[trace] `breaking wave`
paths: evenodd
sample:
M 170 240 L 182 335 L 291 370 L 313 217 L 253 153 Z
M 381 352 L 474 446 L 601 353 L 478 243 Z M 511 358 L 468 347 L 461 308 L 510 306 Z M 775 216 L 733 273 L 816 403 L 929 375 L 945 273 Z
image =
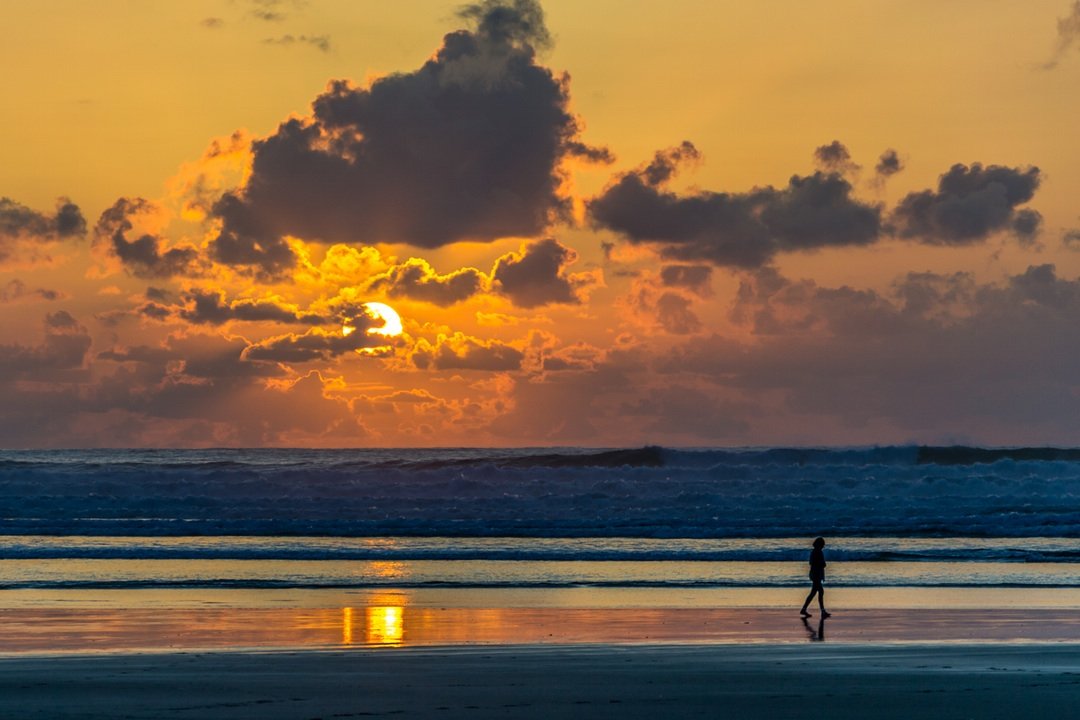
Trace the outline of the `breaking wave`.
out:
M 740 538 L 830 536 L 973 537 L 1080 537 L 1080 450 L 1051 448 L 991 448 L 900 446 L 850 449 L 796 448 L 693 450 L 650 447 L 634 449 L 246 450 L 0 451 L 0 532 L 8 535 L 295 536 Z

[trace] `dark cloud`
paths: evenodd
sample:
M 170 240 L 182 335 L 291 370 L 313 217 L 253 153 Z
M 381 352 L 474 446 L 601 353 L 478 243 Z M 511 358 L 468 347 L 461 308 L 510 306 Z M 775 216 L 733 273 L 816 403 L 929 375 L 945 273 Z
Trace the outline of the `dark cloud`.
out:
M 664 184 L 674 176 L 678 168 L 701 160 L 701 154 L 693 144 L 688 141 L 683 141 L 679 146 L 658 151 L 655 155 L 653 160 L 641 170 L 641 176 L 649 186 L 658 186 Z
M 828 172 L 833 172 L 842 174 L 859 170 L 860 166 L 853 162 L 850 152 L 839 140 L 835 140 L 830 143 L 816 148 L 814 152 L 814 158 L 819 167 Z
M 145 293 L 145 297 L 149 300 L 164 302 L 168 301 L 171 295 L 170 291 L 164 288 L 159 288 L 151 286 L 147 286 Z
M 994 233 L 1010 230 L 1023 245 L 1033 245 L 1043 219 L 1035 209 L 1018 207 L 1031 200 L 1040 184 L 1040 169 L 956 164 L 940 178 L 937 189 L 908 193 L 883 225 L 881 206 L 863 203 L 852 196 L 853 186 L 836 170 L 792 177 L 786 188 L 760 187 L 745 193 L 700 192 L 682 197 L 663 188 L 686 158 L 698 159 L 692 145 L 685 143 L 678 148 L 659 153 L 647 167 L 619 176 L 603 193 L 587 204 L 594 223 L 622 234 L 629 242 L 655 244 L 664 258 L 689 261 L 706 260 L 716 264 L 750 269 L 764 266 L 779 252 L 870 244 L 890 234 L 934 245 L 966 245 L 984 241 Z M 846 148 L 836 142 L 817 149 L 818 160 L 833 167 L 849 161 Z M 887 151 L 879 162 L 877 182 L 900 169 L 900 160 L 893 151 Z
M 209 29 L 218 29 L 224 25 L 224 20 L 219 17 L 207 17 L 199 22 L 201 27 Z
M 1063 235 L 1062 240 L 1063 244 L 1068 248 L 1072 250 L 1080 250 L 1080 229 L 1073 229 L 1065 231 Z
M 240 299 L 227 301 L 223 291 L 193 289 L 183 294 L 184 305 L 176 310 L 176 315 L 190 323 L 219 325 L 230 321 L 271 322 L 291 324 L 322 325 L 334 322 L 334 319 L 317 313 L 305 312 L 272 299 Z
M 322 52 L 329 53 L 332 48 L 329 35 L 321 35 L 315 36 L 286 34 L 278 37 L 267 38 L 262 41 L 265 44 L 281 46 L 303 45 L 307 45 L 317 49 Z
M 165 321 L 173 316 L 173 308 L 154 302 L 148 302 L 143 304 L 136 309 L 136 313 L 140 315 L 154 320 Z
M 656 308 L 657 318 L 662 327 L 669 333 L 681 335 L 692 334 L 698 332 L 702 329 L 702 323 L 691 308 L 692 304 L 690 300 L 676 293 L 666 292 L 659 296 L 656 301 Z
M 712 294 L 711 287 L 712 267 L 708 265 L 666 265 L 661 268 L 660 275 L 661 284 L 667 287 L 672 287 L 686 289 L 702 297 L 707 297 Z
M 308 439 L 343 434 L 342 445 L 362 431 L 344 401 L 326 397 L 321 376 L 316 372 L 297 378 L 279 364 L 271 362 L 250 362 L 241 356 L 247 344 L 239 338 L 194 334 L 169 337 L 162 345 L 116 348 L 99 356 L 116 364 L 112 374 L 87 392 L 81 410 L 97 413 L 99 428 L 107 418 L 123 412 L 134 427 L 123 437 L 127 443 L 134 436 L 140 444 L 161 446 L 163 437 L 171 444 L 224 446 L 297 445 Z M 99 436 L 93 444 L 111 444 Z M 304 432 L 302 438 L 289 434 L 295 431 Z
M 549 238 L 527 244 L 520 252 L 507 254 L 497 259 L 492 272 L 493 289 L 506 295 L 518 306 L 529 308 L 554 303 L 581 303 L 579 291 L 594 280 L 591 275 L 576 276 L 567 274 L 565 268 L 576 261 L 578 253 L 554 239 Z
M 0 238 L 33 237 L 43 239 L 63 239 L 84 235 L 86 231 L 86 222 L 78 207 L 66 198 L 60 198 L 57 202 L 56 213 L 50 217 L 3 196 L 0 200 Z
M 1042 216 L 1039 212 L 1032 209 L 1021 209 L 1015 213 L 1012 222 L 1012 230 L 1023 245 L 1030 245 L 1038 234 L 1042 225 Z
M 1057 27 L 1058 35 L 1057 42 L 1052 58 L 1043 65 L 1043 69 L 1049 70 L 1057 67 L 1065 56 L 1075 47 L 1080 46 L 1080 0 L 1074 2 L 1068 15 L 1058 19 Z
M 303 334 L 289 334 L 268 338 L 250 345 L 241 353 L 244 360 L 261 360 L 285 363 L 296 363 L 329 359 L 357 351 L 378 349 L 380 355 L 384 348 L 388 351 L 392 339 L 367 331 L 381 326 L 383 322 L 361 308 L 346 323 L 355 330 L 346 335 L 340 330 L 325 330 L 315 327 Z
M 1040 184 L 1040 172 L 1037 167 L 1015 168 L 974 163 L 970 167 L 958 163 L 940 177 L 937 190 L 926 190 L 909 194 L 902 199 L 892 215 L 899 236 L 939 245 L 966 245 L 982 241 L 994 233 L 1011 228 L 1030 237 L 1038 228 L 1038 214 L 1032 210 L 1016 210 L 1018 206 L 1031 200 Z
M 154 204 L 142 198 L 121 198 L 102 213 L 95 228 L 96 243 L 102 244 L 135 276 L 149 278 L 165 278 L 181 275 L 199 275 L 202 271 L 202 261 L 198 249 L 190 245 L 179 246 L 167 249 L 163 248 L 163 239 L 151 233 L 144 233 L 129 241 L 128 234 L 135 228 L 131 218 L 140 214 L 156 212 Z
M 210 244 L 210 255 L 217 262 L 228 265 L 252 267 L 254 273 L 264 280 L 279 276 L 295 265 L 296 255 L 290 246 L 281 236 L 270 233 L 263 222 L 256 215 L 251 206 L 228 192 L 213 205 L 212 213 L 223 221 L 222 231 Z
M 766 264 L 777 252 L 869 244 L 877 240 L 881 231 L 881 208 L 853 199 L 851 184 L 836 172 L 817 172 L 807 177 L 793 176 L 786 188 L 760 187 L 743 194 L 704 192 L 681 197 L 662 188 L 686 159 L 697 159 L 698 153 L 691 143 L 661 153 L 644 169 L 624 174 L 588 205 L 594 223 L 617 232 L 632 242 L 658 244 L 663 257 L 685 261 L 705 260 L 721 265 L 752 268 Z
M 896 150 L 892 149 L 888 149 L 881 154 L 878 162 L 875 167 L 875 171 L 878 177 L 884 179 L 901 172 L 904 168 L 903 163 Z
M 547 29 L 541 5 L 534 0 L 482 0 L 476 3 L 459 8 L 458 15 L 475 26 L 477 34 L 494 42 L 508 46 L 517 46 L 526 45 L 536 49 L 548 49 L 553 42 Z
M 98 354 L 98 359 L 119 363 L 133 363 L 144 366 L 147 383 L 160 383 L 168 379 L 175 384 L 191 386 L 206 381 L 216 384 L 219 390 L 236 381 L 257 378 L 282 377 L 286 371 L 272 363 L 247 362 L 242 356 L 249 344 L 240 338 L 192 335 L 188 336 L 171 336 L 163 344 L 154 346 L 143 345 L 113 348 Z
M 46 315 L 44 323 L 44 342 L 36 347 L 17 344 L 0 344 L 0 375 L 7 377 L 43 378 L 54 372 L 82 368 L 92 340 L 86 330 L 75 318 L 64 310 Z
M 40 288 L 32 289 L 19 279 L 13 279 L 0 288 L 0 303 L 9 303 L 30 300 L 37 300 L 54 301 L 66 296 L 62 293 L 55 290 Z
M 463 301 L 483 291 L 487 280 L 483 273 L 473 268 L 465 268 L 443 275 L 438 274 L 428 262 L 419 258 L 411 258 L 404 263 L 396 265 L 372 279 L 368 286 L 372 290 L 384 290 L 389 297 L 402 297 L 429 302 L 444 307 Z
M 86 234 L 86 222 L 78 207 L 66 198 L 58 198 L 55 213 L 51 216 L 39 212 L 5 197 L 0 197 L 0 262 L 22 258 L 29 255 L 32 259 L 38 257 L 34 247 L 41 244 L 79 238 Z
M 568 109 L 568 79 L 536 63 L 535 48 L 548 41 L 539 4 L 532 0 L 485 2 L 462 10 L 475 28 L 449 33 L 437 53 L 417 71 L 379 78 L 363 89 L 338 80 L 313 102 L 313 116 L 285 121 L 272 136 L 254 142 L 252 172 L 246 187 L 223 197 L 213 211 L 223 222 L 222 235 L 211 243 L 214 256 L 222 263 L 256 265 L 268 272 L 280 272 L 294 260 L 279 238 L 288 234 L 315 241 L 357 243 L 396 242 L 431 248 L 462 240 L 487 241 L 503 237 L 536 235 L 555 217 L 569 217 L 570 201 L 559 192 L 563 157 L 596 153 L 580 144 L 578 122 Z
M 880 442 L 883 436 L 931 441 L 960 433 L 988 443 L 1065 442 L 1076 434 L 1069 419 L 1080 412 L 1080 400 L 1073 392 L 1080 339 L 1072 330 L 1080 313 L 1080 279 L 1062 279 L 1052 265 L 1038 265 L 998 283 L 979 284 L 970 273 L 915 273 L 902 277 L 888 293 L 845 287 L 820 287 L 811 281 L 790 280 L 765 270 L 746 280 L 753 288 L 740 293 L 737 311 L 752 332 L 751 342 L 718 336 L 694 338 L 675 348 L 655 366 L 662 372 L 677 374 L 684 380 L 699 374 L 719 387 L 762 401 L 770 397 L 783 399 L 776 418 L 785 417 L 804 428 L 808 422 L 856 442 Z M 785 421 L 774 419 L 771 433 Z
M 247 343 L 242 339 L 192 333 L 168 337 L 161 345 L 117 346 L 97 355 L 93 383 L 85 369 L 42 370 L 16 377 L 17 382 L 0 383 L 0 431 L 9 447 L 86 447 L 297 446 L 317 442 L 339 446 L 358 443 L 366 432 L 343 399 L 330 396 L 318 371 L 300 377 L 275 362 L 248 362 L 240 356 Z M 58 325 L 70 328 L 72 323 L 61 320 Z
M 450 337 L 441 336 L 434 345 L 424 340 L 419 340 L 411 355 L 412 361 L 418 369 L 449 370 L 507 371 L 520 369 L 525 354 L 520 350 L 497 340 L 485 341 L 456 333 Z

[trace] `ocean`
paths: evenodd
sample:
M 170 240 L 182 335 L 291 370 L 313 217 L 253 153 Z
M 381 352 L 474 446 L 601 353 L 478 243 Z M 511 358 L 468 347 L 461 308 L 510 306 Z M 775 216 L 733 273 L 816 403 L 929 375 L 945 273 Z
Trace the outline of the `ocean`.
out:
M 720 588 L 805 586 L 808 546 L 815 535 L 826 536 L 830 586 L 1080 588 L 1080 451 L 1037 448 L 995 449 L 908 446 L 853 449 L 628 449 L 176 450 L 0 451 L 0 589 L 305 588 Z

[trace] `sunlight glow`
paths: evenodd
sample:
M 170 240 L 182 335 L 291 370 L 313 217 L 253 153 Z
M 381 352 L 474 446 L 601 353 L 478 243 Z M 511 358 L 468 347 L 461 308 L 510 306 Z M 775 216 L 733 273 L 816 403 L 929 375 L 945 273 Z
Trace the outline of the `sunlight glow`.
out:
M 384 321 L 381 326 L 368 329 L 367 333 L 389 337 L 400 336 L 404 330 L 401 319 L 397 312 L 391 307 L 383 303 L 375 302 L 367 302 L 362 305 L 372 317 Z M 357 329 L 353 326 L 347 324 L 342 327 L 342 334 L 347 337 Z
M 403 640 L 404 632 L 403 612 L 404 608 L 399 606 L 386 606 L 384 607 L 367 607 L 367 616 L 366 639 L 369 644 L 399 644 Z

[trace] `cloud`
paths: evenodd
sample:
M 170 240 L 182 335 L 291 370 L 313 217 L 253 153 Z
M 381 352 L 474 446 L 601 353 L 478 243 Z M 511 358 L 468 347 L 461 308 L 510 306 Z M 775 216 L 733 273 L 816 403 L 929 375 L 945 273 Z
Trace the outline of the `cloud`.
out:
M 701 297 L 711 296 L 712 292 L 711 287 L 712 267 L 708 265 L 666 265 L 661 268 L 660 279 L 663 286 L 686 289 Z
M 155 204 L 142 198 L 121 198 L 102 213 L 95 228 L 95 244 L 119 260 L 122 265 L 135 276 L 147 278 L 166 278 L 181 275 L 200 275 L 205 269 L 205 264 L 198 249 L 191 245 L 180 245 L 170 248 L 164 248 L 165 241 L 158 235 L 151 233 L 142 233 L 135 239 L 129 240 L 128 235 L 134 228 L 133 218 L 143 215 L 153 215 L 161 211 Z
M 414 257 L 401 264 L 395 265 L 372 279 L 367 286 L 371 290 L 382 290 L 390 297 L 403 297 L 428 302 L 445 307 L 465 300 L 484 291 L 488 283 L 487 277 L 480 271 L 474 268 L 465 268 L 443 275 L 438 274 L 426 260 Z
M 507 46 L 528 45 L 536 49 L 547 49 L 552 45 L 552 39 L 546 27 L 543 11 L 539 3 L 532 0 L 482 0 L 476 3 L 462 7 L 458 12 L 459 17 L 469 21 L 476 27 L 477 34 Z
M 247 344 L 239 338 L 196 334 L 171 336 L 160 345 L 116 348 L 99 355 L 103 368 L 113 364 L 111 375 L 84 391 L 85 399 L 73 409 L 94 418 L 88 444 L 119 445 L 109 426 L 118 417 L 131 426 L 121 437 L 128 445 L 179 446 L 351 445 L 366 433 L 343 399 L 330 396 L 331 381 L 315 371 L 297 376 L 275 362 L 249 362 L 241 356 Z M 57 415 L 73 412 L 70 406 Z
M 152 286 L 147 286 L 145 293 L 145 297 L 149 300 L 159 301 L 164 302 L 169 300 L 171 293 L 168 289 L 163 288 L 159 288 Z
M 300 311 L 295 305 L 289 304 L 275 298 L 246 298 L 227 301 L 223 291 L 193 289 L 183 294 L 184 305 L 176 310 L 176 315 L 190 323 L 219 325 L 231 321 L 268 322 L 316 325 L 323 325 L 335 322 L 335 319 L 318 313 Z
M 751 268 L 767 264 L 778 252 L 875 243 L 881 232 L 881 208 L 852 198 L 852 185 L 836 172 L 817 172 L 807 177 L 793 176 L 785 188 L 762 187 L 743 193 L 701 192 L 681 197 L 663 188 L 684 162 L 700 158 L 695 146 L 686 142 L 677 148 L 660 152 L 646 168 L 621 175 L 601 195 L 588 202 L 589 213 L 596 224 L 619 233 L 632 243 L 649 243 L 659 246 L 662 257 L 687 261 L 709 261 L 718 265 Z
M 892 235 L 934 245 L 966 245 L 984 241 L 997 232 L 1010 231 L 1025 245 L 1032 245 L 1041 227 L 1042 217 L 1036 210 L 1019 207 L 1033 198 L 1041 179 L 1039 168 L 956 164 L 940 178 L 937 189 L 908 193 L 884 223 L 882 206 L 863 202 L 852 196 L 853 187 L 837 169 L 851 160 L 846 148 L 837 141 L 816 150 L 819 163 L 830 169 L 807 176 L 792 176 L 786 188 L 759 187 L 745 193 L 721 193 L 706 191 L 681 196 L 664 188 L 684 163 L 701 159 L 691 143 L 657 153 L 651 164 L 620 176 L 587 205 L 594 224 L 617 232 L 632 244 L 646 244 L 657 248 L 663 258 L 687 261 L 706 261 L 722 266 L 752 269 L 765 266 L 779 253 L 820 248 L 868 245 Z M 877 167 L 877 184 L 903 168 L 899 158 L 891 149 L 882 155 Z
M 279 277 L 296 264 L 296 254 L 284 238 L 267 231 L 265 222 L 252 207 L 233 194 L 226 193 L 212 206 L 211 213 L 222 221 L 222 231 L 209 245 L 210 257 L 217 262 L 228 265 L 250 267 L 255 275 L 267 280 Z
M 523 244 L 518 251 L 505 254 L 496 259 L 490 275 L 470 266 L 444 275 L 440 274 L 424 259 L 413 257 L 402 263 L 389 266 L 370 280 L 366 288 L 371 291 L 383 291 L 389 296 L 423 301 L 446 307 L 487 292 L 506 296 L 518 307 L 532 308 L 550 304 L 580 304 L 590 288 L 602 283 L 601 271 L 567 273 L 567 267 L 577 260 L 577 252 L 551 238 Z
M 1048 70 L 1056 68 L 1064 57 L 1075 47 L 1080 46 L 1080 0 L 1074 2 L 1068 15 L 1058 19 L 1057 26 L 1058 35 L 1056 47 L 1050 60 L 1042 65 L 1043 69 Z
M 245 186 L 223 197 L 213 209 L 223 228 L 211 244 L 214 257 L 222 263 L 258 265 L 264 272 L 279 273 L 294 260 L 280 238 L 287 235 L 328 243 L 405 243 L 430 249 L 462 240 L 480 241 L 537 235 L 555 218 L 570 217 L 570 200 L 561 192 L 563 159 L 592 153 L 580 142 L 578 121 L 569 111 L 568 79 L 536 63 L 535 48 L 549 41 L 538 2 L 517 0 L 471 5 L 462 12 L 475 26 L 448 34 L 434 56 L 415 72 L 388 75 L 360 88 L 338 80 L 313 102 L 313 115 L 284 121 L 273 135 L 253 142 L 252 172 Z
M 886 149 L 881 155 L 875 167 L 875 172 L 879 179 L 883 180 L 902 171 L 904 167 L 903 163 L 896 150 L 892 149 Z
M 79 369 L 83 366 L 92 341 L 85 327 L 65 310 L 45 315 L 44 326 L 44 342 L 36 347 L 17 344 L 0 344 L 0 375 L 8 378 L 17 377 L 46 379 L 56 371 Z
M 281 46 L 304 45 L 310 46 L 324 53 L 329 53 L 332 48 L 329 35 L 321 35 L 315 36 L 286 34 L 278 37 L 267 38 L 262 41 L 265 44 Z
M 41 258 L 41 248 L 46 244 L 81 238 L 86 232 L 86 222 L 78 206 L 66 198 L 58 198 L 55 213 L 50 216 L 32 209 L 6 197 L 0 197 L 0 263 L 15 262 L 35 262 Z
M 326 360 L 357 351 L 371 351 L 365 354 L 383 354 L 390 351 L 393 339 L 382 335 L 369 333 L 370 329 L 380 327 L 383 323 L 366 310 L 360 307 L 346 323 L 355 330 L 345 335 L 340 328 L 329 330 L 315 327 L 302 334 L 287 334 L 268 338 L 250 345 L 241 353 L 244 360 L 260 360 L 287 363 L 298 363 L 319 360 Z
M 519 252 L 504 255 L 495 262 L 491 276 L 493 290 L 506 295 L 518 306 L 528 308 L 557 303 L 579 304 L 582 300 L 582 294 L 590 287 L 600 282 L 600 276 L 594 272 L 567 274 L 565 268 L 577 260 L 577 252 L 551 238 L 523 244 Z
M 641 332 L 650 333 L 657 329 L 669 334 L 684 335 L 699 333 L 704 326 L 694 309 L 695 299 L 710 296 L 709 275 L 698 272 L 696 268 L 705 266 L 667 266 L 658 274 L 645 271 L 631 283 L 629 292 L 618 300 L 618 304 L 625 310 L 626 316 Z
M 252 378 L 274 378 L 286 375 L 286 371 L 276 364 L 249 362 L 242 356 L 249 344 L 241 338 L 228 338 L 215 335 L 171 335 L 160 345 L 138 345 L 130 347 L 116 347 L 98 354 L 98 359 L 119 363 L 133 363 L 143 367 L 139 376 L 152 386 L 166 382 L 175 385 L 191 387 L 196 386 L 217 385 L 219 389 L 241 380 L 245 382 Z
M 957 164 L 939 178 L 938 189 L 910 193 L 901 200 L 891 218 L 900 237 L 916 238 L 925 243 L 939 245 L 966 245 L 982 241 L 995 232 L 1011 229 L 1021 236 L 1030 238 L 1038 229 L 1040 217 L 1035 210 L 1018 210 L 1017 206 L 1032 200 L 1041 180 L 1038 167 L 1011 168 L 1003 166 L 974 163 L 970 166 Z
M 209 29 L 216 29 L 221 28 L 224 24 L 224 20 L 219 17 L 206 17 L 200 21 L 199 25 L 204 28 Z
M 4 196 L 0 201 L 0 237 L 11 238 L 21 236 L 29 236 L 47 239 L 61 239 L 85 235 L 86 223 L 79 208 L 68 199 L 62 198 L 58 199 L 56 213 L 51 217 L 35 211 Z
M 841 436 L 852 442 L 881 442 L 883 437 L 929 442 L 961 433 L 987 443 L 1067 441 L 1072 433 L 1068 419 L 1080 411 L 1080 398 L 1075 395 L 1075 359 L 1080 353 L 1080 340 L 1071 329 L 1080 313 L 1080 279 L 1061 278 L 1053 265 L 1036 265 L 999 283 L 980 283 L 969 273 L 913 273 L 900 278 L 889 292 L 847 287 L 822 287 L 809 280 L 788 280 L 770 269 L 748 276 L 734 313 L 751 333 L 749 341 L 716 335 L 693 338 L 671 350 L 655 364 L 656 369 L 686 382 L 696 376 L 768 407 L 770 398 L 779 403 L 768 423 L 773 434 L 789 422 L 797 437 Z
M 249 0 L 249 4 L 253 6 L 250 12 L 253 17 L 260 20 L 268 22 L 280 22 L 284 20 L 288 17 L 287 7 L 297 8 L 302 6 L 306 0 Z
M 191 222 L 201 222 L 211 213 L 214 205 L 226 191 L 234 189 L 243 179 L 249 170 L 251 158 L 251 137 L 246 130 L 238 130 L 227 136 L 213 138 L 200 158 L 194 161 L 182 164 L 176 174 L 167 181 L 168 202 L 179 205 L 181 218 Z
M 1065 231 L 1062 237 L 1062 241 L 1065 247 L 1071 250 L 1080 250 L 1080 228 L 1067 230 Z
M 439 335 L 434 345 L 423 338 L 418 340 L 411 354 L 412 363 L 419 369 L 444 370 L 508 371 L 520 369 L 524 356 L 523 351 L 497 340 L 487 341 L 467 336 L 457 331 L 451 336 Z
M 0 303 L 9 303 L 32 300 L 54 301 L 67 296 L 56 290 L 41 288 L 31 289 L 22 281 L 18 279 L 13 279 L 0 288 Z
M 676 293 L 667 292 L 661 294 L 656 301 L 657 318 L 667 332 L 680 335 L 693 334 L 699 332 L 702 328 L 701 321 L 691 309 L 692 304 L 690 300 Z
M 164 321 L 169 319 L 173 316 L 174 308 L 160 304 L 156 302 L 146 302 L 137 308 L 135 312 L 144 317 L 159 321 Z
M 854 162 L 848 149 L 839 140 L 835 140 L 830 143 L 816 148 L 814 152 L 814 158 L 819 167 L 828 172 L 843 174 L 857 172 L 861 167 Z

